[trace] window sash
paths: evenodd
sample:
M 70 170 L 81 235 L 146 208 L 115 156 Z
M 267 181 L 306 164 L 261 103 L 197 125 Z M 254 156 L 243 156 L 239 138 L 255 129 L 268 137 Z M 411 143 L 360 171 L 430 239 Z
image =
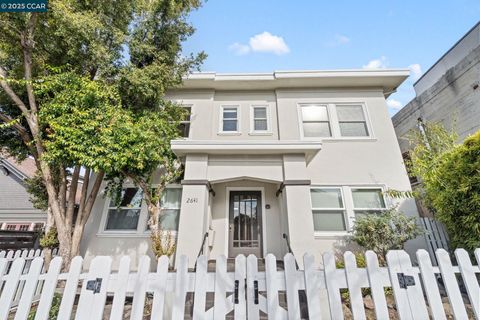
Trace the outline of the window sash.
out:
M 224 106 L 226 107 L 222 107 L 222 115 L 221 120 L 222 132 L 238 132 L 239 130 L 239 120 L 238 108 L 236 107 L 230 107 Z M 230 124 L 233 127 L 226 127 Z
M 265 132 L 269 131 L 268 110 L 269 109 L 265 106 L 253 106 L 252 109 L 252 113 L 253 131 L 258 132 Z M 263 115 L 261 115 L 257 114 L 257 110 L 262 110 Z

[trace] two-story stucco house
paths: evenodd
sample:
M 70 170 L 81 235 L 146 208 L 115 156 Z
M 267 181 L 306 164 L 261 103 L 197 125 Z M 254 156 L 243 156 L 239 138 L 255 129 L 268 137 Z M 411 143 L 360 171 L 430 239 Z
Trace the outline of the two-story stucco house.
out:
M 261 74 L 227 74 L 205 73 L 192 74 L 180 89 L 169 92 L 168 97 L 190 109 L 190 119 L 181 125 L 185 139 L 170 142 L 173 150 L 184 161 L 185 171 L 182 184 L 170 186 L 165 195 L 163 227 L 177 235 L 177 255 L 186 254 L 192 266 L 202 246 L 204 235 L 209 234 L 202 251 L 212 260 L 220 255 L 254 254 L 261 257 L 271 252 L 279 258 L 289 251 L 283 234 L 288 235 L 292 251 L 299 260 L 306 251 L 320 257 L 322 252 L 345 249 L 345 238 L 358 215 L 374 214 L 396 203 L 382 194 L 385 189 L 410 190 L 410 184 L 387 108 L 385 100 L 408 76 L 408 70 L 343 70 L 339 71 L 284 71 Z M 121 207 L 117 210 L 108 199 L 98 198 L 82 244 L 82 252 L 87 258 L 98 254 L 138 256 L 149 252 L 146 209 L 136 188 L 127 185 Z M 415 202 L 406 198 L 398 203 L 400 209 L 408 215 L 417 216 Z M 420 240 L 409 243 L 409 249 L 414 250 L 424 243 Z

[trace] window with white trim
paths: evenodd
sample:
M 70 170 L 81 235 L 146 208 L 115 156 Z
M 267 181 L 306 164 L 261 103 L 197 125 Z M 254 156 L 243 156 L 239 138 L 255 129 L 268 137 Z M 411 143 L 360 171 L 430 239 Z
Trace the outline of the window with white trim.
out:
M 267 132 L 270 130 L 269 126 L 268 111 L 268 107 L 266 106 L 252 106 L 252 126 L 253 132 Z
M 119 204 L 115 203 L 114 199 L 110 199 L 107 215 L 107 220 L 105 226 L 106 231 L 120 230 L 125 231 L 132 230 L 136 231 L 137 229 L 140 215 L 143 196 L 141 189 L 134 187 L 124 188 L 121 193 Z
M 192 110 L 191 106 L 185 106 L 183 107 L 186 111 L 186 113 L 183 120 L 181 121 L 180 122 L 179 127 L 180 135 L 185 138 L 188 138 L 189 136 L 191 120 L 191 110 Z
M 362 105 L 336 105 L 336 109 L 340 133 L 342 137 L 365 137 L 369 135 L 368 131 L 367 124 L 364 112 Z
M 223 106 L 222 109 L 222 113 L 221 132 L 238 132 L 239 130 L 239 118 L 238 113 L 239 109 L 238 106 Z
M 345 218 L 345 211 L 344 202 L 341 189 L 339 188 L 313 188 L 311 191 L 312 213 L 313 214 L 314 230 L 322 232 L 325 231 L 346 231 L 347 229 Z
M 386 209 L 385 200 L 383 196 L 382 189 L 378 188 L 351 188 L 352 195 L 354 212 L 357 218 L 364 215 L 369 214 L 376 214 L 380 213 Z
M 181 206 L 181 202 L 182 188 L 166 188 L 163 193 L 161 199 L 161 211 L 159 219 L 159 226 L 161 230 L 176 231 L 178 230 L 179 218 Z M 147 220 L 149 218 L 147 214 Z M 148 223 L 147 228 L 148 230 Z
M 308 105 L 301 105 L 301 116 L 303 137 L 309 138 L 316 137 L 331 137 L 332 133 L 331 132 L 329 116 L 328 112 L 327 105 L 320 105 L 310 104 Z

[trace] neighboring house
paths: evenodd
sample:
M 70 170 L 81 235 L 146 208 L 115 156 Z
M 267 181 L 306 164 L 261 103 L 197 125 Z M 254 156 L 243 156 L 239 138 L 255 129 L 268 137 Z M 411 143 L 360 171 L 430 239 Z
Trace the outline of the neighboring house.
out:
M 225 74 L 207 73 L 191 74 L 180 89 L 169 92 L 168 98 L 180 103 L 191 111 L 190 119 L 181 125 L 186 139 L 171 141 L 172 148 L 185 164 L 184 179 L 181 184 L 169 186 L 163 199 L 164 215 L 162 226 L 177 236 L 177 255 L 187 254 L 191 267 L 201 249 L 204 235 L 209 234 L 203 250 L 210 260 L 222 255 L 252 254 L 262 257 L 271 252 L 280 258 L 289 251 L 282 234 L 288 235 L 293 252 L 300 264 L 305 252 L 314 253 L 318 260 L 324 251 L 343 250 L 349 245 L 345 241 L 357 215 L 377 213 L 395 204 L 407 215 L 418 216 L 415 203 L 412 199 L 396 200 L 386 198 L 382 192 L 388 189 L 410 190 L 410 185 L 385 100 L 408 76 L 408 70 L 335 70 L 331 71 L 285 71 L 262 74 Z M 126 185 L 122 203 L 118 210 L 102 193 L 97 199 L 82 242 L 82 253 L 88 259 L 96 255 L 111 255 L 115 256 L 130 255 L 134 263 L 141 254 L 151 254 L 147 228 L 147 212 L 140 192 L 132 185 Z M 408 243 L 407 250 L 414 250 L 424 245 L 423 238 Z
M 458 133 L 461 140 L 480 129 L 480 21 L 469 31 L 432 66 L 414 85 L 416 97 L 398 112 L 394 115 L 392 119 L 402 152 L 403 154 L 409 150 L 409 145 L 406 136 L 410 130 L 416 127 L 420 117 L 424 122 L 440 122 L 448 128 L 452 128 Z
M 30 195 L 26 190 L 25 183 L 25 179 L 32 177 L 35 173 L 36 167 L 33 159 L 28 158 L 21 162 L 16 162 L 13 158 L 0 156 L 0 230 L 21 231 L 38 231 L 42 229 L 47 219 L 46 213 L 34 208 L 30 200 Z

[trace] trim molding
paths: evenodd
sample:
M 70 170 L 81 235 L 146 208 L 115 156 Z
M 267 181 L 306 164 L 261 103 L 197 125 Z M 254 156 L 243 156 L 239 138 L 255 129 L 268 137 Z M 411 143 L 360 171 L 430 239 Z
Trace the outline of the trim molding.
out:
M 311 180 L 286 180 L 282 182 L 279 188 L 276 192 L 276 193 L 277 198 L 283 190 L 285 186 L 310 186 L 311 184 Z
M 183 180 L 181 181 L 181 185 L 202 185 L 206 186 L 209 192 L 214 196 L 216 195 L 209 181 L 208 180 L 198 179 L 192 179 L 188 180 Z

